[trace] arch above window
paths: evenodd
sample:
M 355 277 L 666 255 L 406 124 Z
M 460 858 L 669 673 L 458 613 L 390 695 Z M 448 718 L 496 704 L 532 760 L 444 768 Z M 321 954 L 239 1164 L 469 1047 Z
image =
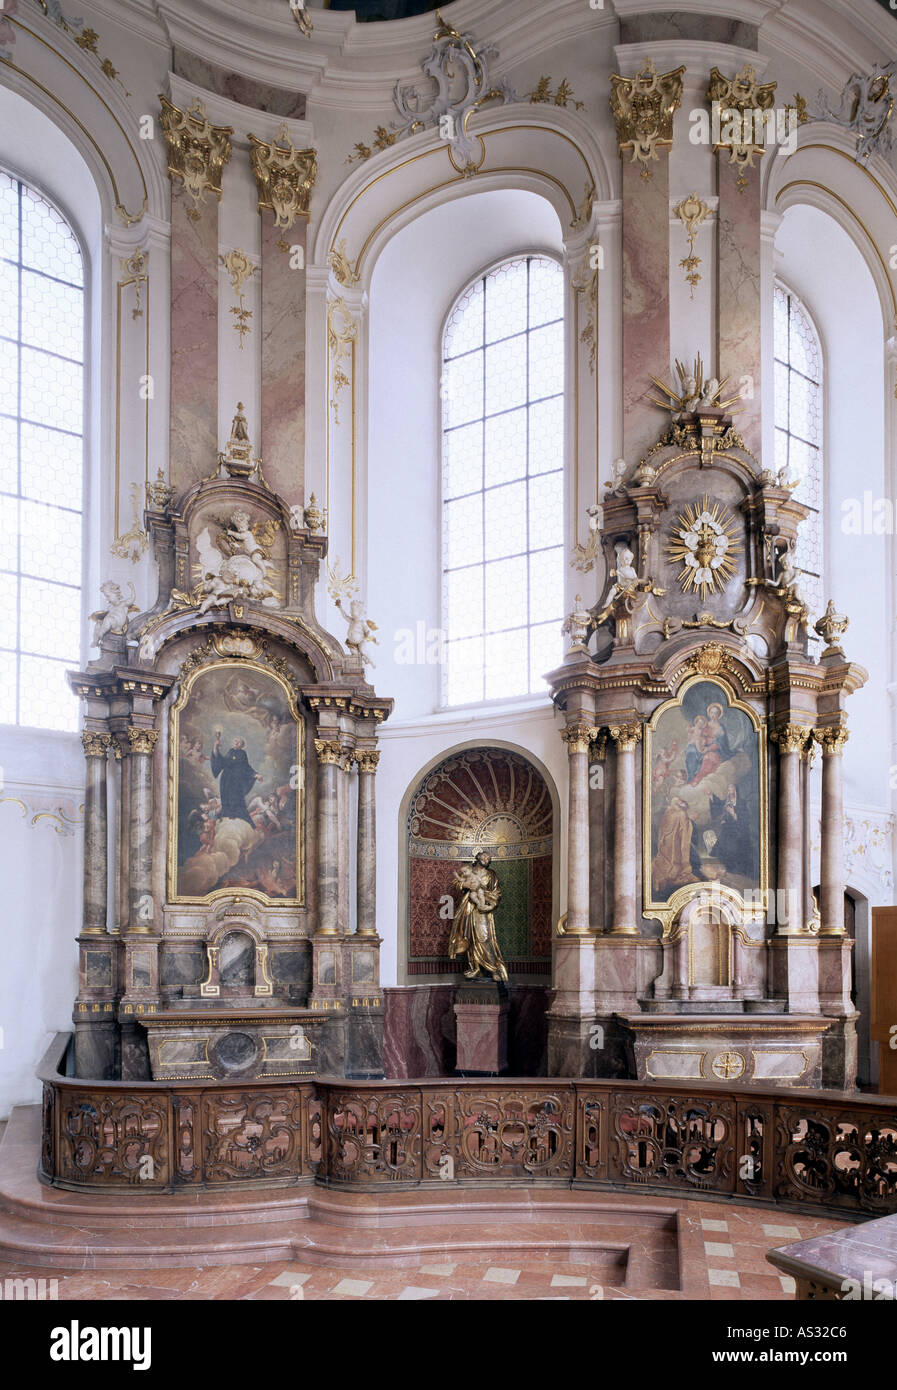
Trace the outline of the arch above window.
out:
M 79 243 L 65 219 L 46 199 L 16 177 L 0 171 L 0 427 L 7 442 L 0 459 L 0 723 L 61 730 L 76 730 L 79 712 L 66 683 L 65 670 L 78 664 L 80 653 L 83 502 L 84 326 L 84 271 Z
M 442 702 L 448 706 L 526 695 L 544 690 L 543 674 L 560 661 L 564 590 L 564 276 L 557 262 L 546 256 L 529 255 L 510 258 L 477 277 L 459 297 L 447 319 L 443 337 L 442 555 L 444 652 Z

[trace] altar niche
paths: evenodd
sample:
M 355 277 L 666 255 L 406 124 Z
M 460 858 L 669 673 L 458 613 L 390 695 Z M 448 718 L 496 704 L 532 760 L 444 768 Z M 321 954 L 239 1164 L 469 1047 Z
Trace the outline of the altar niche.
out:
M 768 889 L 768 825 L 766 732 L 761 720 L 720 681 L 698 676 L 688 679 L 675 698 L 658 707 L 645 729 L 643 761 L 643 882 L 645 889 L 644 916 L 657 916 L 668 933 L 673 918 L 690 896 L 707 893 L 714 885 L 732 890 L 746 909 L 765 903 Z
M 169 780 L 168 894 L 170 903 L 204 904 L 236 890 L 269 906 L 299 907 L 305 905 L 304 804 L 304 757 L 305 725 L 289 686 L 279 676 L 248 661 L 224 659 L 189 673 L 171 713 Z

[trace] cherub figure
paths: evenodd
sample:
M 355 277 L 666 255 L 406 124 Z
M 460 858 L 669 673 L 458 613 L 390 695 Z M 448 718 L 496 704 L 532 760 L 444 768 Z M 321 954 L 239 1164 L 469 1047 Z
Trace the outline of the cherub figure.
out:
M 621 491 L 626 472 L 627 466 L 626 459 L 621 457 L 614 460 L 612 466 L 612 479 L 603 485 L 613 493 L 617 493 Z
M 374 666 L 373 661 L 364 649 L 367 642 L 379 645 L 379 641 L 373 634 L 377 629 L 377 625 L 365 617 L 365 609 L 362 601 L 355 599 L 350 600 L 348 614 L 343 606 L 341 598 L 336 594 L 335 599 L 336 605 L 348 623 L 348 629 L 345 641 L 346 646 L 360 657 L 363 664 Z
M 700 395 L 699 406 L 710 408 L 715 408 L 720 389 L 720 383 L 717 378 L 711 377 L 705 385 Z
M 107 609 L 94 612 L 89 616 L 95 625 L 92 640 L 92 646 L 100 647 L 104 636 L 108 633 L 119 635 L 126 632 L 131 612 L 138 612 L 138 606 L 134 603 L 135 593 L 133 584 L 129 583 L 129 597 L 124 597 L 118 584 L 113 581 L 108 581 L 100 586 L 101 592 L 109 605 Z

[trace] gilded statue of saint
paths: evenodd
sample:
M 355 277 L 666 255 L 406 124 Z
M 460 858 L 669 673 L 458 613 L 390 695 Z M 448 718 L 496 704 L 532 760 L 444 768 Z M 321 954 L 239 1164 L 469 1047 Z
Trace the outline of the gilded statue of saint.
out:
M 472 865 L 465 866 L 454 876 L 454 886 L 464 892 L 454 917 L 449 946 L 449 956 L 453 958 L 467 954 L 469 968 L 463 973 L 470 979 L 478 977 L 483 970 L 498 981 L 507 981 L 508 975 L 497 941 L 493 914 L 502 896 L 496 873 L 490 869 L 491 858 L 488 853 L 479 852 Z

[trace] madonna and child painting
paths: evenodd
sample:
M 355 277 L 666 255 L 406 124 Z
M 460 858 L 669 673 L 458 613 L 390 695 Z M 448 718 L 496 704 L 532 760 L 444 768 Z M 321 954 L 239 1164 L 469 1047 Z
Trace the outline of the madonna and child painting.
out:
M 692 883 L 716 880 L 743 893 L 761 888 L 760 741 L 758 732 L 745 711 L 732 707 L 724 690 L 712 681 L 698 681 L 687 688 L 680 703 L 663 710 L 651 735 L 646 773 L 650 831 L 650 900 L 658 904 L 668 901 L 675 891 Z
M 297 817 L 299 792 L 297 726 L 284 688 L 272 675 L 246 666 L 226 664 L 202 671 L 194 678 L 185 704 L 177 710 L 173 756 L 176 760 L 175 800 L 176 838 L 172 851 L 172 898 L 194 900 L 223 889 L 246 888 L 272 899 L 297 900 Z

